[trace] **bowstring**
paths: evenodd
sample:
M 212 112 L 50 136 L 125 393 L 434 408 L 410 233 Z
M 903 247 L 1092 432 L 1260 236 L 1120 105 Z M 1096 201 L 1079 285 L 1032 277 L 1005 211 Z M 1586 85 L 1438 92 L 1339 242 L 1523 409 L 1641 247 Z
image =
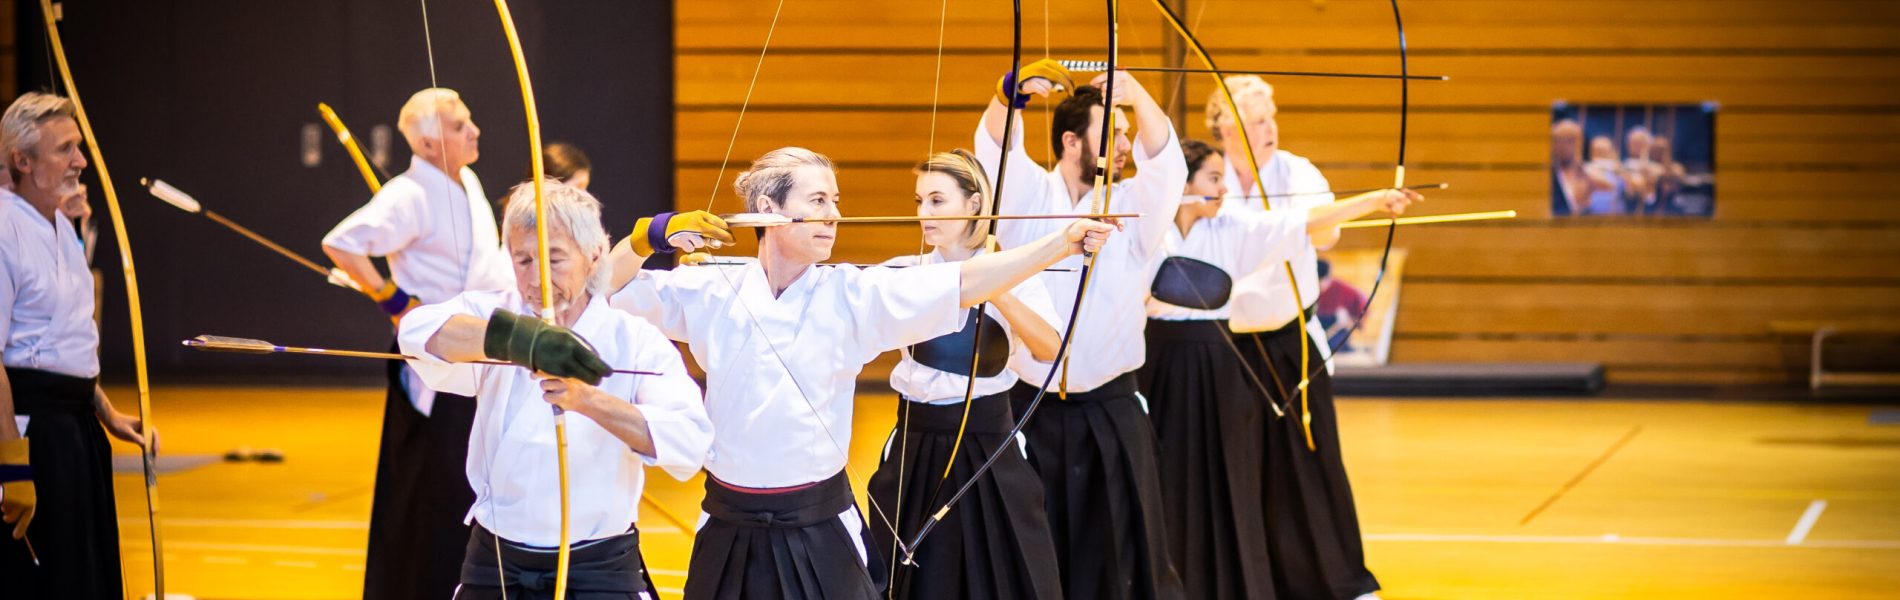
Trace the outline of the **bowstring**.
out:
M 897 464 L 897 485 L 892 528 L 894 542 L 889 550 L 888 563 L 887 598 L 895 598 L 898 543 L 903 539 L 901 526 L 904 513 L 908 442 L 911 423 L 910 415 L 911 411 L 910 401 L 900 395 L 897 400 L 901 403 L 902 414 L 897 428 L 899 457 Z M 935 140 L 941 91 L 941 80 L 944 42 L 946 38 L 948 0 L 942 0 L 940 4 L 940 17 L 932 91 L 932 97 L 925 157 L 926 165 L 935 151 Z M 924 264 L 927 243 L 920 234 L 917 252 L 918 264 Z M 871 494 L 867 487 L 867 498 Z
M 458 251 L 462 248 L 462 228 L 455 218 L 456 212 L 452 196 L 452 186 L 460 180 L 459 173 L 449 173 L 445 146 L 447 134 L 440 115 L 439 105 L 431 107 L 437 133 L 437 142 L 442 151 L 440 170 L 446 179 L 443 189 L 443 198 L 449 203 L 450 225 L 453 243 Z M 432 29 L 426 0 L 419 0 L 422 26 L 425 39 L 425 53 L 431 90 L 440 88 L 433 52 Z M 507 600 L 507 581 L 499 534 L 492 528 L 490 532 L 495 553 L 497 585 L 502 600 Z M 490 452 L 485 468 L 484 493 L 489 505 L 488 516 L 498 530 L 502 527 L 493 506 L 494 500 L 492 483 L 493 477 L 494 455 Z M 462 287 L 468 286 L 469 263 L 474 259 L 475 249 L 471 238 L 466 254 L 461 262 L 460 278 Z M 472 236 L 473 214 L 469 214 L 468 227 Z M 398 373 L 406 390 L 407 376 Z M 389 279 L 394 282 L 393 268 Z

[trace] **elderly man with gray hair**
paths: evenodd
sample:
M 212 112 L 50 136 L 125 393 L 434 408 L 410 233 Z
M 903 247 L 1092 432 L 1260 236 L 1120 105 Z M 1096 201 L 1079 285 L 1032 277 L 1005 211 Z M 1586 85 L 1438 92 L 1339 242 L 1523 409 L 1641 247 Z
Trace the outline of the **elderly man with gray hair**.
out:
M 142 420 L 116 411 L 99 384 L 98 331 L 94 319 L 94 280 L 75 230 L 64 214 L 84 207 L 79 177 L 88 165 L 72 102 L 55 94 L 27 93 L 16 99 L 0 118 L 0 150 L 10 185 L 0 191 L 0 362 L 6 367 L 0 377 L 0 510 L 7 525 L 0 539 L 0 586 L 9 598 L 117 598 L 123 593 L 108 434 L 131 443 L 142 442 Z
M 463 292 L 508 289 L 512 284 L 489 203 L 478 177 L 467 167 L 478 159 L 480 130 L 457 92 L 441 87 L 417 91 L 402 107 L 397 122 L 413 153 L 408 170 L 386 182 L 378 193 L 326 235 L 322 245 L 335 264 L 371 296 L 393 321 L 417 305 L 443 302 Z M 465 460 L 476 405 L 471 397 L 431 391 L 413 369 L 392 361 L 387 369 L 388 387 L 370 525 L 364 587 L 366 600 L 448 597 L 455 585 L 459 566 L 458 554 L 469 533 L 459 516 L 474 499 L 474 494 L 456 474 Z M 391 277 L 384 277 L 370 261 L 371 256 L 387 257 Z
M 459 598 L 551 598 L 561 524 L 554 421 L 548 405 L 569 411 L 567 453 L 575 467 L 568 483 L 572 500 L 569 539 L 575 540 L 568 588 L 579 597 L 654 598 L 640 553 L 636 519 L 646 466 L 658 466 L 682 481 L 697 473 L 712 443 L 713 426 L 679 352 L 659 329 L 638 317 L 610 307 L 607 300 L 609 238 L 601 224 L 599 203 L 584 191 L 552 180 L 545 182 L 549 266 L 555 325 L 543 321 L 532 184 L 517 185 L 507 202 L 503 229 L 517 284 L 510 290 L 465 292 L 442 303 L 419 307 L 401 321 L 399 346 L 430 387 L 445 393 L 474 395 L 477 407 L 465 473 L 477 497 L 465 518 L 474 522 L 460 570 Z M 609 367 L 650 371 L 659 375 L 611 373 Z M 486 364 L 483 360 L 506 361 L 513 366 Z

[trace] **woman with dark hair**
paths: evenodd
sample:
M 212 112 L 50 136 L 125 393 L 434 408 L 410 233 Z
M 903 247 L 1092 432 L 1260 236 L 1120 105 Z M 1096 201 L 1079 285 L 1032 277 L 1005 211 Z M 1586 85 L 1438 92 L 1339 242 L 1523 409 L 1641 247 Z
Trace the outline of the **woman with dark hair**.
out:
M 577 189 L 585 191 L 591 180 L 591 162 L 586 154 L 574 145 L 563 142 L 554 142 L 543 147 L 544 172 L 547 176 Z
M 1229 337 L 1228 304 L 1234 279 L 1281 265 L 1311 241 L 1310 234 L 1381 209 L 1397 213 L 1419 198 L 1415 192 L 1377 191 L 1306 209 L 1222 212 L 1224 157 L 1207 143 L 1189 139 L 1180 144 L 1191 174 L 1180 206 L 1155 263 L 1145 331 L 1147 355 L 1137 381 L 1149 401 L 1157 439 L 1169 548 L 1189 598 L 1271 598 L 1275 596 L 1269 559 L 1262 476 L 1265 442 L 1259 433 L 1275 412 L 1260 401 L 1277 382 L 1244 363 Z

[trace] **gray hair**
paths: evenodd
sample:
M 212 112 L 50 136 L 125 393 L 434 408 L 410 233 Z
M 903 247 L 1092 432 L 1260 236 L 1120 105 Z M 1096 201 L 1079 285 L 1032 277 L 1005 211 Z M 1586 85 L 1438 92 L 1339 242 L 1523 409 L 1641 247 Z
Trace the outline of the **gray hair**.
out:
M 53 94 L 29 92 L 17 98 L 0 117 L 0 164 L 10 167 L 12 152 L 16 150 L 30 155 L 35 145 L 39 142 L 45 122 L 58 117 L 75 118 L 74 104 L 67 98 Z M 9 167 L 6 180 L 12 182 L 11 171 Z
M 602 224 L 601 205 L 596 198 L 587 192 L 552 179 L 545 179 L 543 183 L 543 197 L 549 217 L 550 231 L 560 230 L 568 233 L 583 252 L 599 252 L 601 259 L 587 285 L 588 292 L 598 296 L 608 292 L 612 271 L 606 262 L 610 246 L 610 239 Z M 503 228 L 504 235 L 519 229 L 531 231 L 537 226 L 533 183 L 527 182 L 515 186 L 509 193 L 504 211 Z
M 794 184 L 793 172 L 798 168 L 805 166 L 817 166 L 829 169 L 834 168 L 830 159 L 824 155 L 805 148 L 788 146 L 768 152 L 752 162 L 750 168 L 736 177 L 734 184 L 735 191 L 743 200 L 747 212 L 763 212 L 757 200 L 761 196 L 767 197 L 776 205 L 782 205 Z
M 442 109 L 445 104 L 462 102 L 459 93 L 451 89 L 438 87 L 424 89 L 413 94 L 401 108 L 398 121 L 398 128 L 413 146 L 417 138 L 439 139 L 442 134 L 441 125 Z

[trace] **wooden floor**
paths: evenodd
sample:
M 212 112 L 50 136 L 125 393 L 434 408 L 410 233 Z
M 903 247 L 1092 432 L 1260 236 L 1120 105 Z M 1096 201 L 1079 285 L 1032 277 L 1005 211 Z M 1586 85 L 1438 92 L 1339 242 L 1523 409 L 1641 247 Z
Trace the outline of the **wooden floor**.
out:
M 1900 408 L 1665 401 L 1405 400 L 1343 400 L 1340 411 L 1372 569 L 1384 585 L 1386 599 L 1555 598 L 1877 598 L 1900 594 L 1900 425 L 1874 425 L 1871 415 Z M 160 388 L 154 400 L 166 455 L 215 455 L 237 446 L 279 449 L 288 457 L 282 464 L 217 463 L 161 477 L 160 490 L 168 590 L 204 598 L 352 598 L 359 595 L 382 394 L 374 389 Z M 117 480 L 127 581 L 135 598 L 150 591 L 150 547 L 139 476 L 121 474 Z M 666 597 L 678 597 L 691 538 L 643 505 L 641 523 L 647 558 Z M 861 399 L 852 477 L 861 487 L 890 425 L 894 397 L 881 395 Z M 667 511 L 689 520 L 697 516 L 699 481 L 679 483 L 651 470 L 651 491 Z M 135 401 L 128 389 L 115 391 L 121 407 Z

